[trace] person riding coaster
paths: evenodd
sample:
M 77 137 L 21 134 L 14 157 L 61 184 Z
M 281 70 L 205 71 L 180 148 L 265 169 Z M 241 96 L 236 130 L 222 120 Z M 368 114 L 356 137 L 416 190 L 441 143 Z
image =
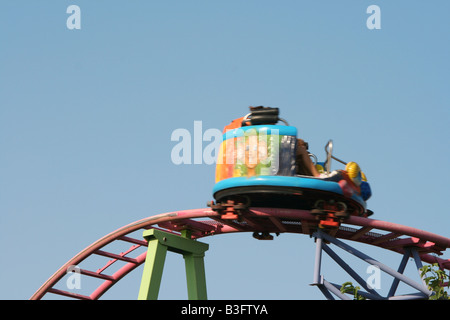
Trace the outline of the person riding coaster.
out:
M 239 219 L 240 212 L 250 206 L 255 207 L 287 208 L 308 210 L 320 220 L 319 227 L 332 228 L 339 226 L 341 221 L 351 215 L 370 217 L 372 211 L 367 209 L 366 202 L 371 196 L 371 190 L 366 177 L 356 162 L 345 162 L 332 155 L 333 144 L 331 139 L 325 147 L 327 157 L 325 162 L 318 162 L 317 157 L 308 151 L 308 144 L 297 137 L 297 129 L 291 126 L 283 119 L 279 118 L 279 108 L 260 107 L 250 107 L 250 113 L 243 117 L 234 120 L 224 128 L 222 141 L 219 151 L 216 168 L 216 182 L 213 189 L 214 202 L 209 203 L 212 209 L 222 213 L 222 219 Z M 331 158 L 346 165 L 345 169 L 331 171 Z M 277 125 L 280 120 L 285 125 Z

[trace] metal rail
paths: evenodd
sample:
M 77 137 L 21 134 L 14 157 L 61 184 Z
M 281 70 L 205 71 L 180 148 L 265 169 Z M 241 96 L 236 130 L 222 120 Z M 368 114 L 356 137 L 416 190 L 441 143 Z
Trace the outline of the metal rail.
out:
M 240 232 L 248 232 L 265 234 L 274 233 L 294 233 L 312 235 L 318 231 L 318 220 L 307 211 L 303 210 L 267 208 L 251 208 L 238 220 L 225 220 L 217 213 L 208 208 L 177 211 L 152 216 L 129 224 L 101 238 L 77 254 L 54 273 L 32 296 L 31 300 L 39 300 L 49 293 L 77 299 L 96 300 L 120 280 L 144 262 L 147 254 L 146 248 L 147 244 L 145 240 L 130 236 L 134 232 L 153 228 L 179 235 L 188 230 L 192 239 L 197 239 L 213 235 Z M 412 248 L 417 249 L 417 258 L 428 263 L 438 263 L 442 269 L 450 270 L 450 260 L 435 256 L 443 254 L 446 249 L 450 247 L 450 239 L 445 237 L 418 229 L 384 221 L 352 216 L 345 221 L 339 228 L 327 233 L 334 239 L 343 239 L 367 244 L 396 252 L 403 255 Z M 67 274 L 68 270 L 99 256 L 111 258 L 106 264 L 102 265 L 95 271 L 91 269 L 79 269 L 80 276 L 99 279 L 103 282 L 88 295 L 81 295 L 75 292 L 58 289 L 58 285 Z M 119 253 L 108 251 L 107 246 L 117 242 L 124 242 L 131 245 L 129 249 Z M 119 262 L 124 264 L 114 272 L 106 273 Z M 146 250 L 139 254 L 139 249 Z M 130 255 L 137 252 L 137 256 Z

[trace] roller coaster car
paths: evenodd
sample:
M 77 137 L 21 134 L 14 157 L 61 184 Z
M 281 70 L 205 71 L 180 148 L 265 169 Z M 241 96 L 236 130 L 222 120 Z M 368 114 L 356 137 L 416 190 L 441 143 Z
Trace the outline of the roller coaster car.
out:
M 299 209 L 308 210 L 321 221 L 319 225 L 324 228 L 337 226 L 350 215 L 369 216 L 373 211 L 366 209 L 366 201 L 371 197 L 371 189 L 364 174 L 355 162 L 346 163 L 332 155 L 332 139 L 325 145 L 326 155 L 326 162 L 319 163 L 313 154 L 308 153 L 319 175 L 314 176 L 298 174 L 301 164 L 296 160 L 297 148 L 297 129 L 279 117 L 279 108 L 250 107 L 250 113 L 233 121 L 223 129 L 223 137 L 218 156 L 216 170 L 216 182 L 213 189 L 214 202 L 208 204 L 212 209 L 221 213 L 223 219 L 238 219 L 243 210 L 249 207 L 265 207 Z M 346 165 L 345 169 L 330 171 L 332 158 Z M 277 124 L 280 120 L 284 125 Z

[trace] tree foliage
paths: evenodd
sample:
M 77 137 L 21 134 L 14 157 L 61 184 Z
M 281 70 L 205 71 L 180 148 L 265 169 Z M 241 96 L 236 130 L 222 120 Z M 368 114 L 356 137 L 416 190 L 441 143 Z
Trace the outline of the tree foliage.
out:
M 353 282 L 345 282 L 341 287 L 340 289 L 341 293 L 350 294 L 352 294 L 354 298 L 352 299 L 357 300 L 367 300 L 362 295 L 358 293 L 358 290 L 361 288 L 358 286 L 355 287 L 352 283 Z
M 449 300 L 450 298 L 446 289 L 450 287 L 449 276 L 445 271 L 440 269 L 438 264 L 436 263 L 430 265 L 425 265 L 420 269 L 422 278 L 427 286 L 429 290 L 433 291 L 433 295 L 430 296 L 430 300 Z

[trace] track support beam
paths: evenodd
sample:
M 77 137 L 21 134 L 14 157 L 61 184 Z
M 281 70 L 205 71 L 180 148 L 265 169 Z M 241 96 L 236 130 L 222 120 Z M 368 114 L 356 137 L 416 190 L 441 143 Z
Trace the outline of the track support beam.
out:
M 414 258 L 419 274 L 422 263 L 416 249 L 412 247 L 406 247 L 403 258 L 397 271 L 396 271 L 352 247 L 320 230 L 312 234 L 316 242 L 316 252 L 313 281 L 312 285 L 317 286 L 328 300 L 334 299 L 331 293 L 342 299 L 348 299 L 345 295 L 340 292 L 340 286 L 332 283 L 327 282 L 321 274 L 322 251 L 326 252 L 334 261 L 366 290 L 366 292 L 357 290 L 359 294 L 366 298 L 375 300 L 388 299 L 406 300 L 407 299 L 427 299 L 431 294 L 423 280 L 419 283 L 402 274 L 410 256 Z M 379 293 L 369 286 L 367 282 L 359 275 L 336 253 L 326 243 L 332 244 L 360 259 L 372 265 L 377 267 L 394 278 L 387 297 L 382 297 Z M 395 293 L 400 282 L 402 282 L 419 291 L 410 295 L 395 296 Z
M 189 300 L 207 300 L 206 281 L 204 263 L 204 258 L 205 252 L 209 249 L 209 245 L 189 238 L 189 233 L 185 233 L 181 236 L 154 229 L 144 231 L 143 236 L 148 242 L 148 248 L 138 298 L 138 300 L 156 300 L 158 297 L 165 260 L 167 251 L 178 253 L 183 255 L 185 262 L 188 297 Z

